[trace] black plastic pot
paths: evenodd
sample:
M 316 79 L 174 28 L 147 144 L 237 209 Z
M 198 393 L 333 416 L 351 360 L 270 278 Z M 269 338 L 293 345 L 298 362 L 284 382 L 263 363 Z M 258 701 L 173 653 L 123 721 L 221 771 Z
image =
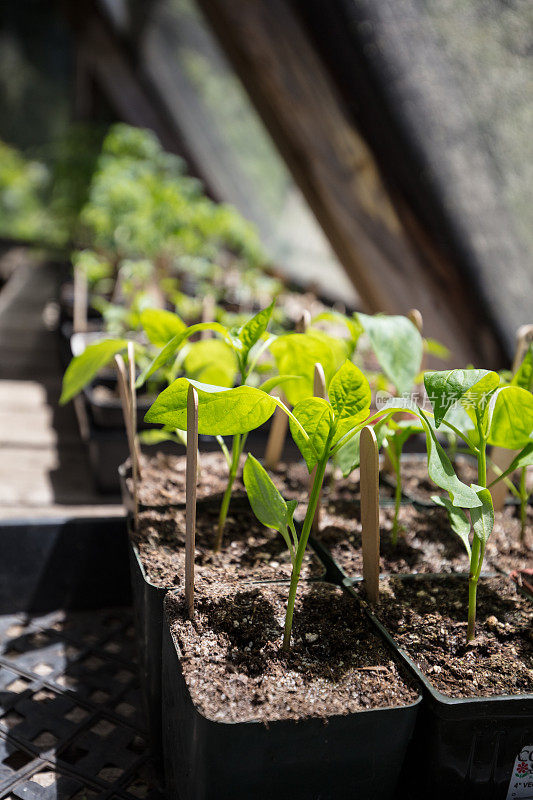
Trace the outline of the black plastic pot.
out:
M 533 776 L 521 777 L 514 766 L 521 761 L 529 761 L 529 770 L 533 769 L 533 694 L 462 699 L 448 697 L 436 690 L 405 650 L 397 646 L 387 629 L 371 611 L 366 609 L 370 618 L 423 688 L 424 700 L 406 761 L 405 782 L 413 800 L 451 800 L 510 800 L 514 798 L 529 798 L 533 796 Z M 402 579 L 428 580 L 429 576 L 406 576 Z M 430 576 L 435 579 L 444 579 L 450 576 Z
M 356 798 L 360 800 L 385 800 L 399 797 L 395 792 L 408 743 L 413 731 L 420 701 L 401 707 L 365 711 L 323 719 L 279 720 L 266 724 L 254 721 L 237 723 L 209 720 L 198 711 L 192 700 L 181 669 L 182 654 L 166 620 L 163 631 L 163 737 L 166 785 L 169 796 L 187 800 L 271 800 L 275 798 L 295 800 L 333 800 L 339 798 Z

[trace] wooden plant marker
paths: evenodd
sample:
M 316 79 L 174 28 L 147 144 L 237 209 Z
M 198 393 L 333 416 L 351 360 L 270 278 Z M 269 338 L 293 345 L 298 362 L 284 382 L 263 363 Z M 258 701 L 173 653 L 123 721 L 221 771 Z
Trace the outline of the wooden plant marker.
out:
M 196 509 L 198 454 L 198 396 L 195 388 L 189 383 L 187 402 L 187 440 L 186 463 L 186 525 L 185 548 L 185 596 L 188 613 L 190 619 L 194 618 L 194 570 L 195 546 Z
M 317 362 L 314 367 L 314 380 L 313 393 L 315 397 L 327 399 L 326 384 L 325 376 L 323 368 L 321 364 Z M 318 503 L 313 520 L 311 529 L 313 534 L 318 533 L 320 521 L 320 515 L 321 495 L 319 495 Z M 310 493 L 311 491 L 316 472 L 316 465 L 310 474 L 309 491 Z
M 130 409 L 131 426 L 134 448 L 134 468 L 139 479 L 141 478 L 140 451 L 139 442 L 137 434 L 137 398 L 135 384 L 135 356 L 134 343 L 130 341 L 127 347 L 129 371 L 129 378 L 128 382 L 130 402 Z
M 360 475 L 363 577 L 369 602 L 374 605 L 378 603 L 379 598 L 380 546 L 379 507 L 379 455 L 376 437 L 372 427 L 366 426 L 361 430 L 360 441 Z
M 281 408 L 277 407 L 274 413 L 265 450 L 264 464 L 267 469 L 276 470 L 283 452 L 288 426 L 288 416 Z M 295 332 L 300 333 L 305 333 L 310 323 L 310 313 L 306 310 L 302 314 L 295 328 Z M 283 392 L 279 391 L 278 397 L 284 402 Z
M 215 300 L 213 294 L 206 294 L 203 299 L 202 304 L 202 312 L 201 319 L 202 323 L 208 323 L 213 322 L 215 313 Z M 212 332 L 209 330 L 202 330 L 200 333 L 200 339 L 207 339 L 212 336 Z
M 87 276 L 84 270 L 77 266 L 73 272 L 73 290 L 74 294 L 73 301 L 73 330 L 75 333 L 82 332 L 86 332 L 88 328 L 87 318 L 88 306 L 88 287 Z
M 533 341 L 533 324 L 528 324 L 520 327 L 517 332 L 517 341 L 512 370 L 513 376 L 517 372 L 523 360 L 530 345 Z M 506 470 L 516 455 L 516 451 L 511 451 L 505 448 L 493 447 L 491 451 L 491 459 L 494 463 L 502 472 Z M 496 511 L 501 511 L 505 503 L 509 490 L 503 481 L 499 481 L 491 490 L 494 509 Z M 498 473 L 489 467 L 487 483 L 489 483 L 497 477 Z
M 124 360 L 121 354 L 117 354 L 114 359 L 118 377 L 118 383 L 122 406 L 122 408 L 132 466 L 133 488 L 134 516 L 134 521 L 135 527 L 137 527 L 138 511 L 138 476 L 135 437 L 134 429 L 132 429 L 131 396 L 129 385 L 129 379 Z

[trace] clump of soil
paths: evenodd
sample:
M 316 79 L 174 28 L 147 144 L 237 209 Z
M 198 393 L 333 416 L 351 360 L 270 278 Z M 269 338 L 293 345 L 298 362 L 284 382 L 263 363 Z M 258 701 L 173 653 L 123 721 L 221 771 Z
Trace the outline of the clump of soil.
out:
M 218 505 L 211 508 L 198 509 L 195 544 L 195 574 L 199 576 L 216 576 L 220 579 L 275 580 L 286 580 L 290 578 L 292 568 L 288 549 L 281 535 L 262 526 L 250 511 L 230 510 L 225 527 L 222 550 L 217 554 L 213 551 L 218 519 Z M 157 586 L 169 588 L 183 584 L 185 561 L 185 511 L 178 509 L 157 510 L 153 509 L 138 513 L 138 530 L 132 533 L 132 540 L 137 546 L 143 566 L 149 580 Z M 301 574 L 303 578 L 320 577 L 325 571 L 318 557 L 308 548 L 305 554 Z
M 403 505 L 400 510 L 399 520 L 404 529 L 399 531 L 396 547 L 392 543 L 391 536 L 394 511 L 390 508 L 380 508 L 380 570 L 385 573 L 414 573 L 469 571 L 469 561 L 462 542 L 451 530 L 445 509 L 437 508 L 420 511 L 409 505 Z M 351 577 L 361 576 L 363 566 L 361 537 L 362 533 L 360 511 L 338 504 L 324 508 L 321 518 L 321 529 L 316 537 L 325 545 L 338 565 Z
M 233 586 L 211 584 L 208 592 L 197 594 L 194 621 L 188 621 L 181 598 L 167 595 L 166 606 L 171 631 L 182 655 L 181 664 L 195 707 L 209 719 L 236 722 L 256 720 L 267 721 L 346 714 L 366 709 L 404 705 L 416 701 L 417 693 L 412 683 L 372 628 L 357 602 L 330 584 L 310 583 L 299 586 L 294 618 L 292 646 L 288 656 L 281 652 L 288 587 L 276 585 L 242 588 L 236 592 Z
M 464 578 L 450 576 L 444 579 L 421 579 L 403 580 L 391 577 L 385 585 L 377 614 L 400 647 L 404 648 L 437 689 L 448 696 L 468 698 L 533 693 L 533 607 L 527 599 L 517 593 L 511 582 L 503 577 L 481 578 L 478 588 L 476 638 L 470 645 L 466 645 L 468 581 Z

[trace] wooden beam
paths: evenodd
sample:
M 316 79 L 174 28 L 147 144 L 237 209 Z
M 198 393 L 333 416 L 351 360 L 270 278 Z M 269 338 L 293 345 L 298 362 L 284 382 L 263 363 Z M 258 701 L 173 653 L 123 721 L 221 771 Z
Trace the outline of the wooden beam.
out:
M 498 364 L 503 359 L 499 341 L 481 317 L 478 308 L 470 302 L 461 276 L 409 214 L 403 199 L 392 196 L 398 207 L 393 206 L 375 160 L 356 127 L 341 97 L 301 24 L 286 0 L 198 0 L 275 141 L 294 177 L 356 287 L 367 310 L 405 313 L 414 306 L 420 309 L 426 324 L 426 335 L 439 339 L 451 349 L 456 366 L 470 362 Z

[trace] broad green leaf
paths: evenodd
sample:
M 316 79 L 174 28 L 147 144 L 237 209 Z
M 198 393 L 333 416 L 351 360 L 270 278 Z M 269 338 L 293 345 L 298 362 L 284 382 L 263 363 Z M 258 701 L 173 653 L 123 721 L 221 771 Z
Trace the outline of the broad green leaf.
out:
M 151 429 L 140 431 L 138 435 L 140 442 L 146 445 L 152 445 L 159 444 L 163 442 L 170 441 L 186 446 L 187 442 L 187 435 L 185 431 L 163 429 Z
M 472 486 L 476 491 L 481 502 L 481 506 L 477 508 L 470 508 L 470 514 L 474 533 L 482 542 L 486 543 L 494 527 L 494 511 L 492 497 L 489 489 L 472 484 Z
M 225 327 L 215 322 L 207 322 L 193 325 L 175 336 L 167 343 L 153 360 L 143 371 L 135 383 L 137 388 L 142 386 L 148 378 L 175 356 L 186 340 L 196 333 L 205 330 L 212 330 L 221 334 L 227 342 L 230 337 Z
M 123 339 L 109 339 L 90 345 L 78 356 L 72 359 L 64 375 L 60 403 L 62 405 L 68 402 L 82 390 L 96 375 L 106 365 L 119 353 L 127 348 L 128 342 Z
M 361 431 L 359 430 L 338 450 L 335 456 L 335 463 L 341 470 L 344 478 L 348 477 L 354 469 L 360 465 L 360 437 Z M 378 449 L 381 449 L 386 435 L 386 426 L 379 423 L 374 425 L 374 431 L 377 439 Z
M 304 334 L 291 333 L 279 337 L 270 345 L 270 350 L 275 359 L 277 368 L 280 375 L 294 375 L 299 376 L 300 380 L 287 382 L 284 386 L 284 391 L 290 404 L 295 405 L 300 401 L 313 395 L 314 366 L 318 361 L 323 367 L 327 385 L 346 357 L 346 343 L 338 341 L 324 333 L 315 331 Z
M 349 317 L 335 310 L 328 310 L 317 315 L 313 318 L 312 323 L 313 324 L 320 321 L 328 321 L 337 324 L 341 324 L 345 326 L 349 333 L 352 352 L 360 336 L 363 332 L 363 328 L 356 316 L 352 317 Z
M 489 432 L 489 443 L 499 447 L 511 449 L 521 449 L 533 440 L 533 394 L 527 390 L 517 386 L 507 386 L 499 389 L 495 395 L 491 404 L 491 420 Z
M 470 508 L 480 506 L 481 502 L 473 489 L 459 480 L 448 457 L 439 442 L 434 428 L 422 410 L 411 401 L 399 398 L 393 398 L 380 407 L 380 412 L 385 416 L 400 411 L 409 411 L 419 418 L 425 430 L 428 462 L 428 474 L 432 481 L 450 494 L 453 504 L 462 508 Z
M 172 338 L 186 330 L 186 325 L 178 315 L 166 310 L 149 308 L 141 312 L 140 317 L 140 323 L 149 341 L 157 347 L 162 347 L 168 343 Z
M 267 308 L 260 311 L 243 325 L 239 331 L 238 335 L 243 347 L 243 358 L 245 359 L 250 350 L 259 340 L 265 332 L 268 326 L 276 301 L 274 300 Z
M 376 315 L 371 316 L 359 313 L 357 316 L 370 340 L 372 348 L 383 371 L 396 388 L 398 394 L 402 394 L 410 392 L 420 368 L 423 352 L 423 340 L 417 328 L 407 317 L 401 316 Z
M 260 522 L 267 527 L 278 531 L 283 537 L 292 555 L 293 549 L 293 544 L 287 530 L 293 526 L 293 516 L 298 502 L 294 500 L 286 502 L 262 465 L 249 452 L 243 470 L 243 479 L 250 504 L 255 515 Z
M 346 433 L 368 417 L 371 400 L 370 386 L 367 379 L 357 367 L 347 360 L 332 378 L 329 387 L 329 398 L 337 423 L 337 428 L 335 440 L 339 439 Z
M 465 404 L 477 404 L 484 405 L 488 400 L 489 395 L 498 387 L 500 379 L 497 373 L 482 369 L 457 369 L 444 371 L 427 371 L 424 375 L 424 383 L 428 397 L 433 407 L 436 427 L 438 428 L 449 410 L 458 401 L 464 399 Z
M 183 368 L 186 376 L 200 382 L 228 388 L 234 385 L 236 373 L 238 368 L 237 359 L 233 350 L 227 343 L 218 339 L 205 339 L 190 344 L 186 355 L 183 361 Z
M 310 472 L 324 453 L 333 420 L 333 415 L 330 404 L 321 398 L 310 397 L 297 403 L 293 410 L 293 415 L 300 423 L 310 438 L 306 441 L 292 419 L 289 420 L 291 432 L 295 442 L 300 450 Z
M 189 382 L 198 390 L 198 413 L 199 423 L 198 430 L 200 434 L 225 436 L 248 432 L 258 427 L 268 420 L 276 408 L 276 402 L 272 397 L 259 389 L 246 386 L 236 387 L 232 389 L 204 384 L 184 378 L 179 378 L 160 394 L 145 416 L 145 421 L 163 424 L 169 427 L 187 430 L 187 399 Z
M 448 514 L 448 518 L 452 529 L 461 540 L 464 545 L 469 557 L 471 556 L 471 549 L 469 537 L 471 528 L 470 522 L 465 512 L 460 508 L 454 506 L 449 498 L 433 495 L 431 499 L 437 505 L 445 508 Z
M 516 373 L 511 380 L 511 384 L 518 386 L 531 392 L 533 392 L 533 344 L 531 344 L 521 364 Z

